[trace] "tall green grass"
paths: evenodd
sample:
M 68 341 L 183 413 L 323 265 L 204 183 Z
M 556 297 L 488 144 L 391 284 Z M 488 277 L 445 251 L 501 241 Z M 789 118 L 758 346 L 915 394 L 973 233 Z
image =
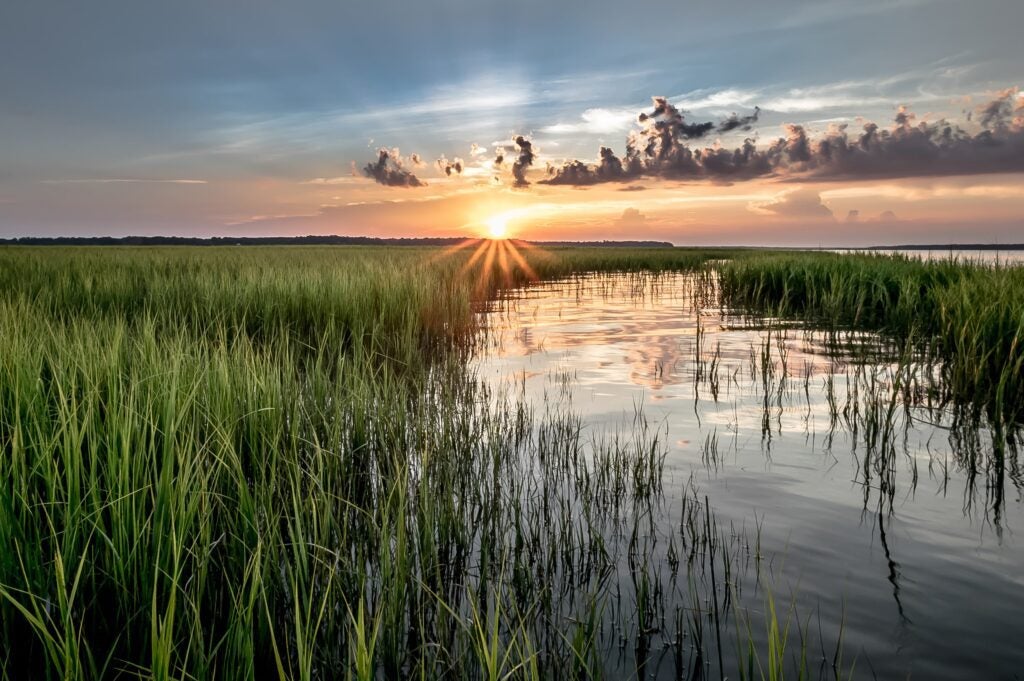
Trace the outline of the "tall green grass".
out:
M 690 503 L 668 544 L 652 535 L 662 504 L 663 447 L 656 431 L 587 438 L 573 414 L 539 413 L 488 392 L 467 373 L 459 349 L 475 328 L 474 303 L 527 275 L 465 268 L 469 255 L 410 249 L 8 249 L 0 250 L 0 668 L 6 678 L 300 679 L 331 678 L 595 678 L 624 663 L 608 653 L 622 640 L 635 640 L 633 664 L 642 670 L 671 594 L 692 592 L 699 608 L 725 594 L 724 584 L 707 595 L 703 574 L 727 574 L 728 551 L 705 551 L 716 539 L 713 521 Z M 529 255 L 538 276 L 559 276 L 592 269 L 696 268 L 714 252 L 580 250 Z M 675 657 L 681 677 L 696 663 L 680 616 Z
M 984 414 L 997 423 L 1020 422 L 1024 414 L 1024 268 L 972 263 L 950 260 L 926 261 L 900 256 L 816 254 L 757 255 L 731 261 L 720 267 L 723 298 L 732 307 L 812 320 L 818 324 L 875 330 L 912 344 L 918 351 L 913 360 L 937 365 L 941 379 L 932 385 L 942 400 L 971 405 L 978 416 Z
M 687 487 L 672 507 L 664 501 L 664 439 L 639 417 L 634 431 L 594 436 L 570 412 L 536 412 L 507 396 L 490 394 L 464 369 L 481 305 L 510 285 L 592 271 L 700 270 L 702 304 L 726 304 L 833 327 L 874 329 L 907 342 L 941 371 L 940 400 L 961 400 L 1001 421 L 1021 418 L 1022 274 L 1017 270 L 891 258 L 660 249 L 522 249 L 532 274 L 508 259 L 470 261 L 476 247 L 451 252 L 414 248 L 14 248 L 0 250 L 0 669 L 8 679 L 584 678 L 655 673 L 666 659 L 678 679 L 734 672 L 742 678 L 774 678 L 806 672 L 806 643 L 788 643 L 790 617 L 765 606 L 766 647 L 759 649 L 749 615 L 736 612 L 745 540 L 718 530 L 710 507 Z M 890 440 L 895 401 L 877 402 L 865 437 Z M 699 372 L 717 399 L 716 363 Z

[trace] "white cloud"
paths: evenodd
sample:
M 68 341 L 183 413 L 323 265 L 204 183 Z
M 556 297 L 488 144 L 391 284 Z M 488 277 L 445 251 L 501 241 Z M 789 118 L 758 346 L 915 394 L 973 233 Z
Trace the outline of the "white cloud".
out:
M 674 99 L 673 103 L 681 109 L 694 110 L 722 110 L 734 108 L 751 108 L 759 103 L 760 98 L 764 96 L 762 90 L 747 90 L 730 88 L 722 90 L 703 89 L 693 91 Z
M 716 91 L 695 91 L 674 100 L 674 104 L 681 109 L 722 114 L 733 110 L 760 106 L 762 110 L 783 113 L 803 113 L 840 108 L 875 106 L 892 106 L 894 97 L 865 94 L 856 83 L 837 83 L 811 88 L 795 88 L 774 92 L 764 89 L 751 90 L 731 89 Z
M 572 134 L 576 133 L 605 134 L 628 130 L 631 124 L 636 120 L 637 111 L 632 109 L 622 109 L 593 108 L 585 110 L 581 115 L 578 123 L 560 123 L 543 128 L 542 132 L 552 134 Z
M 302 184 L 317 185 L 335 185 L 358 184 L 364 184 L 364 180 L 361 175 L 348 175 L 350 176 L 345 176 L 326 178 L 322 177 L 309 180 L 302 182 Z
M 963 91 L 954 91 L 956 83 L 950 74 L 973 68 L 970 64 L 953 68 L 943 63 L 937 63 L 924 68 L 908 70 L 877 79 L 845 80 L 805 87 L 770 86 L 759 88 L 744 88 L 736 87 L 699 89 L 671 98 L 674 104 L 681 109 L 720 115 L 757 105 L 764 111 L 794 114 L 847 109 L 859 114 L 867 114 L 869 108 L 887 110 L 900 103 L 947 102 L 950 98 L 964 95 Z M 832 116 L 814 122 L 836 122 L 840 117 Z

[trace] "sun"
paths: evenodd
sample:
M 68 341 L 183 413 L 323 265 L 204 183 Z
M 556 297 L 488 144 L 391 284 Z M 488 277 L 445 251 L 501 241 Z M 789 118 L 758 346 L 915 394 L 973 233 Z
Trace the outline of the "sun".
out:
M 501 215 L 495 215 L 483 221 L 487 228 L 487 232 L 490 238 L 495 239 L 502 239 L 506 238 L 507 232 L 507 218 Z

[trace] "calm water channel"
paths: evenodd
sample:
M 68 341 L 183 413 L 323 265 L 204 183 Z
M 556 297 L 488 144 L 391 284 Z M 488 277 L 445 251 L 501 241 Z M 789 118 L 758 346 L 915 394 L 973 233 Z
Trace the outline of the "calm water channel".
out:
M 1024 512 L 1015 449 L 1004 450 L 996 464 L 991 436 L 984 428 L 963 425 L 949 409 L 929 408 L 915 391 L 893 391 L 900 380 L 897 362 L 881 340 L 862 334 L 832 335 L 722 311 L 714 294 L 714 282 L 684 274 L 665 275 L 598 275 L 535 285 L 512 292 L 481 313 L 485 340 L 473 368 L 492 389 L 527 401 L 537 411 L 564 409 L 580 415 L 584 436 L 598 439 L 646 423 L 665 443 L 665 512 L 658 522 L 679 525 L 672 506 L 689 493 L 707 500 L 721 530 L 749 548 L 718 591 L 733 590 L 740 607 L 750 613 L 751 637 L 763 644 L 766 595 L 771 594 L 782 619 L 795 608 L 790 650 L 799 650 L 804 636 L 811 678 L 834 678 L 833 661 L 841 638 L 842 667 L 856 678 L 1016 679 L 1024 672 Z M 672 678 L 676 670 L 659 657 L 667 646 L 654 635 L 649 645 L 626 656 L 647 656 L 644 677 Z M 713 662 L 703 666 L 717 679 Z M 724 656 L 737 658 L 734 646 Z

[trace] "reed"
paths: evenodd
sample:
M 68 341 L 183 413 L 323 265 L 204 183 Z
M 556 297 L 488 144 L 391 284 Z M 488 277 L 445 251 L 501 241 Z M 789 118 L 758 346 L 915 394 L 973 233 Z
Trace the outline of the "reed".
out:
M 540 414 L 508 396 L 491 394 L 465 370 L 465 342 L 476 330 L 475 308 L 509 284 L 600 269 L 694 269 L 721 253 L 600 249 L 524 253 L 530 268 L 500 270 L 500 259 L 470 267 L 472 249 L 446 254 L 421 249 L 28 249 L 0 249 L 0 651 L 0 667 L 7 678 L 303 679 L 326 678 L 546 678 L 614 676 L 654 665 L 653 643 L 676 640 L 679 667 L 695 665 L 688 631 L 673 631 L 664 621 L 704 625 L 698 617 L 666 617 L 714 598 L 721 617 L 708 637 L 718 648 L 728 628 L 723 583 L 708 590 L 702 575 L 728 576 L 732 555 L 715 533 L 713 514 L 694 501 L 687 522 L 663 523 L 661 434 L 642 425 L 628 433 L 584 434 L 576 416 L 555 410 Z M 669 571 L 668 546 L 679 547 Z
M 938 364 L 941 376 L 931 388 L 941 392 L 940 399 L 973 405 L 975 412 L 999 423 L 1019 422 L 1024 414 L 1024 348 L 1020 345 L 1024 330 L 1024 268 L 950 260 L 924 261 L 904 256 L 814 254 L 764 254 L 732 260 L 719 267 L 723 297 L 732 306 L 783 317 L 796 317 L 834 328 L 852 328 L 876 330 L 900 341 L 915 340 L 917 362 Z

